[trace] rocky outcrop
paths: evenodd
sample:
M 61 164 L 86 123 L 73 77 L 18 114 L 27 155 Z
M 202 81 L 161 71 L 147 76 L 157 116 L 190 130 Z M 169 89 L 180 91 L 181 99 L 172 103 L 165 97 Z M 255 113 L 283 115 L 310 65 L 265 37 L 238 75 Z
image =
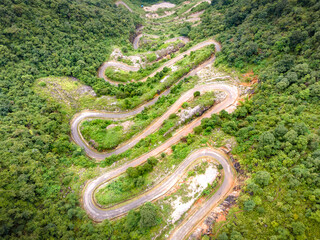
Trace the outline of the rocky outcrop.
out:
M 166 48 L 156 51 L 155 53 L 157 56 L 157 60 L 159 60 L 165 56 L 166 56 L 177 51 L 181 48 L 184 47 L 185 44 L 181 42 L 178 42 L 180 43 L 170 45 Z
M 189 107 L 185 109 L 183 109 L 180 113 L 176 114 L 180 117 L 180 121 L 178 123 L 179 125 L 185 122 L 190 119 L 194 116 L 199 116 L 203 114 L 203 112 L 207 110 L 207 109 L 198 105 L 199 106 L 197 106 L 193 108 Z
M 228 214 L 229 210 L 232 206 L 236 204 L 237 199 L 239 195 L 239 190 L 232 192 L 220 205 L 213 209 L 213 211 L 208 215 L 204 221 L 194 232 L 189 238 L 189 240 L 200 239 L 202 235 L 211 234 L 212 232 L 212 227 L 214 223 L 227 220 L 226 219 L 226 215 Z

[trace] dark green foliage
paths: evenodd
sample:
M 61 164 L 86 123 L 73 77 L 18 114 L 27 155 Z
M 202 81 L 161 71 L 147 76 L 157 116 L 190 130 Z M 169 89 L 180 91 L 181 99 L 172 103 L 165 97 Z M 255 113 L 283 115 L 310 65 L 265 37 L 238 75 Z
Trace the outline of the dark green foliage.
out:
M 152 157 L 150 158 L 149 158 L 145 164 L 137 166 L 138 167 L 129 167 L 126 171 L 126 172 L 128 175 L 128 177 L 135 179 L 147 173 L 152 171 L 154 166 L 158 163 L 158 160 L 156 158 Z
M 141 207 L 140 214 L 140 220 L 139 225 L 141 229 L 146 229 L 151 228 L 151 227 L 156 225 L 157 223 L 157 211 L 154 205 L 148 202 L 145 205 Z
M 181 28 L 179 32 L 180 34 L 180 35 L 184 36 L 188 36 L 188 35 L 190 31 L 190 27 L 188 26 L 184 26 L 186 27 Z
M 195 91 L 197 92 L 194 92 L 193 96 L 194 94 L 194 97 L 196 97 L 200 96 L 200 92 L 199 91 Z
M 132 210 L 130 211 L 129 211 L 126 221 L 126 228 L 130 231 L 134 229 L 138 226 L 140 219 L 140 214 L 137 212 L 133 210 Z
M 255 206 L 255 202 L 252 200 L 248 200 L 244 202 L 244 210 L 248 211 L 252 211 L 253 210 Z
M 267 186 L 269 184 L 271 177 L 269 172 L 265 171 L 261 171 L 257 172 L 254 178 L 254 181 L 261 186 Z
M 140 21 L 138 17 L 116 7 L 112 1 L 63 1 L 59 0 L 47 1 L 15 1 L 5 0 L 0 3 L 0 111 L 0 151 L 1 155 L 0 166 L 0 186 L 1 198 L 0 239 L 9 239 L 108 239 L 113 234 L 109 221 L 99 224 L 93 224 L 79 205 L 79 188 L 71 189 L 71 186 L 80 180 L 69 167 L 89 168 L 97 165 L 85 157 L 82 150 L 71 142 L 69 137 L 70 127 L 59 107 L 40 98 L 30 89 L 37 78 L 53 75 L 78 77 L 82 82 L 92 85 L 102 83 L 96 77 L 97 69 L 110 51 L 111 43 L 116 40 L 126 42 L 135 30 L 135 25 Z
M 255 86 L 253 98 L 246 101 L 231 114 L 222 111 L 219 116 L 222 123 L 213 125 L 209 120 L 203 120 L 201 125 L 195 129 L 195 133 L 205 135 L 214 128 L 220 127 L 225 132 L 236 137 L 238 145 L 232 151 L 244 170 L 251 176 L 239 199 L 240 206 L 244 211 L 235 215 L 230 214 L 228 223 L 218 230 L 226 233 L 222 238 L 229 239 L 253 239 L 260 236 L 270 239 L 306 239 L 319 238 L 319 202 L 316 197 L 319 186 L 319 134 L 320 111 L 319 104 L 320 89 L 319 80 L 320 57 L 319 53 L 320 5 L 318 1 L 302 1 L 268 0 L 262 1 L 246 0 L 234 1 L 214 0 L 202 18 L 203 24 L 189 32 L 189 36 L 195 39 L 214 35 L 221 41 L 223 48 L 216 61 L 216 65 L 227 65 L 243 73 L 252 69 L 259 78 L 259 83 Z

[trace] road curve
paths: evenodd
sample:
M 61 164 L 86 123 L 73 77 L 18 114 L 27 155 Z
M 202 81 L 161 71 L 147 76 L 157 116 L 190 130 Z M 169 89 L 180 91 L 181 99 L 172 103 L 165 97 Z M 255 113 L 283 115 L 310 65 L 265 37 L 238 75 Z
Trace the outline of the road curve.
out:
M 117 6 L 122 5 L 126 8 L 131 12 L 133 12 L 133 11 L 125 2 L 121 1 L 118 1 L 114 3 L 117 5 Z
M 208 214 L 212 207 L 225 197 L 228 192 L 232 189 L 235 177 L 232 167 L 228 162 L 227 157 L 218 150 L 210 148 L 199 149 L 191 153 L 168 178 L 149 191 L 134 199 L 108 209 L 100 208 L 95 202 L 94 194 L 97 188 L 108 181 L 124 173 L 127 168 L 137 166 L 146 162 L 149 157 L 154 156 L 162 152 L 176 143 L 183 137 L 192 132 L 195 127 L 200 125 L 202 119 L 210 117 L 213 113 L 217 113 L 223 110 L 232 111 L 236 105 L 239 97 L 239 92 L 237 87 L 232 85 L 217 82 L 212 84 L 199 85 L 183 94 L 168 110 L 165 114 L 156 120 L 140 134 L 111 152 L 98 152 L 90 147 L 83 138 L 79 129 L 82 121 L 86 119 L 95 118 L 118 119 L 136 115 L 141 112 L 144 108 L 153 104 L 157 101 L 159 97 L 169 94 L 170 89 L 165 91 L 150 101 L 132 111 L 116 113 L 101 111 L 84 111 L 75 115 L 71 122 L 71 134 L 72 138 L 77 144 L 85 149 L 87 155 L 98 160 L 101 160 L 113 154 L 119 154 L 127 150 L 132 147 L 141 140 L 158 129 L 171 113 L 175 113 L 182 103 L 193 97 L 193 92 L 198 91 L 203 92 L 216 90 L 225 92 L 227 96 L 224 100 L 213 107 L 200 117 L 183 127 L 173 136 L 162 144 L 151 151 L 117 168 L 103 174 L 87 183 L 83 191 L 82 198 L 82 203 L 83 207 L 89 216 L 96 221 L 102 221 L 105 219 L 113 219 L 121 216 L 147 202 L 155 200 L 168 192 L 177 182 L 181 176 L 192 163 L 198 159 L 204 157 L 214 158 L 222 165 L 224 173 L 224 178 L 222 184 L 214 195 L 207 200 L 202 208 L 190 216 L 176 229 L 170 234 L 170 239 L 184 239 L 190 232 L 196 224 Z M 156 73 L 161 71 L 165 67 L 170 67 L 185 56 L 208 45 L 214 44 L 218 53 L 221 49 L 220 44 L 215 41 L 210 39 L 196 45 L 167 62 L 161 67 L 147 77 L 140 81 L 145 81 L 149 77 L 153 77 Z M 126 71 L 138 71 L 139 68 L 127 65 L 121 62 L 111 61 L 103 64 L 98 71 L 98 76 L 115 85 L 120 84 L 107 78 L 104 73 L 107 67 L 116 67 Z M 213 56 L 207 61 L 190 72 L 187 76 L 194 75 L 205 66 L 213 62 L 216 58 Z M 117 4 L 123 4 L 130 10 L 128 6 L 120 0 Z M 135 38 L 138 47 L 140 37 Z
M 190 90 L 185 93 L 170 107 L 168 111 L 156 120 L 144 130 L 140 134 L 114 150 L 109 152 L 99 152 L 89 146 L 84 139 L 80 131 L 80 126 L 82 121 L 93 118 L 114 119 L 120 119 L 135 115 L 143 110 L 146 105 L 140 107 L 130 112 L 117 113 L 113 113 L 101 111 L 84 111 L 76 115 L 71 122 L 71 136 L 75 143 L 84 148 L 85 151 L 89 157 L 94 158 L 98 160 L 102 160 L 114 154 L 120 154 L 131 148 L 144 138 L 156 131 L 171 114 L 176 112 L 182 104 L 192 98 L 194 92 L 199 91 L 202 93 L 210 91 L 221 91 L 225 92 L 227 96 L 225 100 L 213 107 L 196 120 L 187 125 L 191 127 L 189 131 L 200 124 L 202 118 L 209 117 L 214 113 L 218 112 L 234 104 L 238 97 L 238 89 L 234 86 L 222 83 L 210 83 L 212 84 L 199 85 Z M 148 105 L 154 104 L 157 99 L 156 98 L 149 102 Z M 186 135 L 185 132 L 176 135 L 181 137 Z M 180 139 L 176 139 L 177 142 Z
M 129 211 L 138 207 L 147 202 L 155 200 L 164 195 L 174 186 L 182 175 L 193 162 L 202 157 L 210 157 L 215 159 L 223 166 L 224 174 L 224 180 L 220 188 L 208 202 L 214 202 L 223 196 L 233 187 L 234 175 L 226 157 L 217 150 L 210 148 L 206 148 L 204 149 L 200 149 L 195 151 L 188 156 L 171 175 L 158 185 L 138 198 L 118 207 L 116 206 L 111 209 L 103 209 L 98 207 L 95 203 L 93 195 L 98 186 L 116 177 L 125 172 L 128 167 L 133 167 L 139 165 L 147 160 L 150 156 L 150 154 L 146 154 L 121 167 L 102 175 L 88 183 L 83 194 L 83 205 L 88 214 L 96 221 L 102 221 L 106 219 L 111 219 L 119 217 L 125 214 Z M 183 227 L 177 231 L 184 231 Z M 179 235 L 177 235 L 179 240 Z
M 224 154 L 221 154 L 221 152 L 211 148 L 206 148 L 198 150 L 198 155 L 201 157 L 211 157 L 215 159 L 222 165 L 224 172 L 224 178 L 222 183 L 219 188 L 212 197 L 211 197 L 202 205 L 200 209 L 180 224 L 170 235 L 169 239 L 174 240 L 179 240 L 184 239 L 190 235 L 192 231 L 198 223 L 206 217 L 211 211 L 213 207 L 217 206 L 223 198 L 224 199 L 233 188 L 235 181 L 235 175 L 233 167 L 230 164 Z
M 139 81 L 139 82 L 143 82 L 147 80 L 148 77 L 152 77 L 156 75 L 156 73 L 162 71 L 164 67 L 170 67 L 174 65 L 175 63 L 184 58 L 185 55 L 189 55 L 192 52 L 200 49 L 210 45 L 215 45 L 215 48 L 216 52 L 222 51 L 221 50 L 221 45 L 216 41 L 212 39 L 209 39 L 199 43 L 192 47 L 188 50 L 180 54 L 179 55 L 163 64 L 162 66 L 152 73 Z M 113 61 L 110 61 L 103 63 L 99 69 L 98 70 L 98 77 L 101 78 L 113 85 L 117 85 L 121 83 L 114 81 L 110 79 L 105 76 L 105 71 L 107 67 L 116 67 L 126 71 L 137 71 L 140 69 L 137 67 L 130 66 L 121 62 Z
M 140 34 L 138 34 L 135 38 L 133 42 L 133 47 L 134 49 L 138 49 L 139 47 L 140 38 L 143 36 L 147 36 L 153 38 L 159 38 L 159 36 L 157 35 L 155 35 L 142 33 Z

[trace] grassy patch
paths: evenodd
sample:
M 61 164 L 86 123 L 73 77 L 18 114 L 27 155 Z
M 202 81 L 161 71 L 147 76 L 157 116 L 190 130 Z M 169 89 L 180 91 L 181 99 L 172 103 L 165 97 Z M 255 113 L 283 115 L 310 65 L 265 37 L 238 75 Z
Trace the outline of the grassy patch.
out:
M 206 107 L 210 107 L 214 104 L 215 100 L 215 96 L 214 92 L 205 92 L 205 93 L 199 96 L 194 98 L 193 101 L 190 102 L 189 106 L 192 108 L 196 106 Z
M 98 98 L 90 87 L 84 85 L 78 81 L 72 78 L 68 77 L 45 77 L 37 80 L 33 87 L 33 90 L 42 97 L 48 99 L 53 102 L 60 104 L 62 108 L 62 112 L 69 117 L 70 117 L 77 112 L 86 109 L 102 109 L 114 110 L 118 108 L 116 104 L 112 106 L 109 104 L 116 101 L 113 97 L 104 97 Z
M 94 147 L 99 151 L 112 149 L 119 145 L 123 140 L 125 138 L 123 128 L 123 126 L 115 126 L 108 129 L 106 128 L 112 124 L 112 121 L 105 120 L 99 119 L 95 119 L 91 121 L 86 121 L 82 123 L 81 128 L 81 132 L 83 135 L 85 139 L 89 140 L 89 144 Z
M 167 60 L 164 59 L 159 62 L 156 62 L 151 65 L 147 65 L 146 68 L 141 68 L 136 72 L 131 72 L 133 71 L 127 72 L 123 70 L 116 70 L 116 69 L 112 67 L 106 68 L 105 73 L 106 76 L 110 79 L 114 81 L 123 82 L 127 82 L 131 80 L 135 80 L 136 81 L 140 80 L 145 77 L 149 75 L 158 68 Z

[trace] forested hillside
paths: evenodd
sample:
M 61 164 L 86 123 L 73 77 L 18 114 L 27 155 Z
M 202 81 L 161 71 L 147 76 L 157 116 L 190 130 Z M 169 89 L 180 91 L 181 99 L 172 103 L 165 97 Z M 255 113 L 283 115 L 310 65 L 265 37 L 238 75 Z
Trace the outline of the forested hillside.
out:
M 234 209 L 235 214 L 229 214 L 228 221 L 218 232 L 219 239 L 319 239 L 320 207 L 320 179 L 319 134 L 320 110 L 319 106 L 320 94 L 320 1 L 289 1 L 283 0 L 273 1 L 267 0 L 255 1 L 247 0 L 235 1 L 213 0 L 211 6 L 202 17 L 203 23 L 198 29 L 191 30 L 189 37 L 196 38 L 214 35 L 222 42 L 223 48 L 216 65 L 222 67 L 229 67 L 243 73 L 253 71 L 258 77 L 259 83 L 252 98 L 248 100 L 233 114 L 223 118 L 222 129 L 237 138 L 238 146 L 233 152 L 250 178 L 242 192 L 238 208 Z M 217 233 L 218 223 L 212 232 Z
M 26 1 L 8 1 L 0 2 L 0 51 L 1 55 L 0 66 L 0 149 L 1 154 L 0 169 L 0 216 L 0 238 L 5 239 L 20 237 L 26 239 L 54 239 L 61 238 L 70 239 L 79 237 L 97 239 L 94 233 L 107 234 L 107 230 L 103 230 L 98 227 L 93 228 L 92 223 L 80 208 L 78 196 L 66 187 L 71 177 L 66 175 L 65 167 L 71 165 L 73 161 L 79 163 L 75 146 L 69 140 L 69 125 L 67 121 L 62 122 L 62 115 L 57 105 L 50 104 L 31 91 L 31 87 L 37 78 L 50 75 L 79 77 L 84 82 L 96 81 L 96 71 L 107 55 L 114 41 L 128 41 L 130 34 L 134 33 L 136 25 L 140 22 L 138 17 L 121 8 L 116 7 L 112 1 L 44 1 L 40 0 Z
M 0 2 L 0 188 L 0 239 L 141 239 L 148 230 L 161 222 L 156 217 L 154 204 L 146 204 L 138 211 L 131 211 L 126 218 L 112 222 L 106 220 L 101 223 L 94 223 L 82 208 L 80 200 L 81 188 L 76 184 L 85 168 L 88 180 L 94 177 L 93 168 L 105 167 L 106 161 L 100 165 L 87 157 L 82 149 L 70 141 L 70 123 L 60 105 L 42 98 L 31 89 L 38 78 L 50 76 L 70 76 L 78 78 L 81 83 L 92 86 L 98 96 L 110 95 L 125 99 L 131 97 L 140 98 L 139 86 L 152 86 L 150 82 L 130 83 L 116 87 L 97 77 L 97 70 L 111 52 L 113 45 L 128 46 L 136 28 L 144 22 L 138 15 L 116 6 L 112 0 L 30 0 L 5 0 Z M 202 24 L 192 27 L 191 23 L 183 23 L 183 27 L 191 40 L 217 39 L 222 44 L 222 51 L 218 53 L 215 65 L 218 69 L 248 76 L 248 80 L 259 79 L 250 99 L 245 99 L 231 115 L 225 111 L 206 120 L 179 144 L 174 145 L 172 158 L 177 158 L 181 162 L 187 155 L 195 139 L 208 139 L 216 129 L 222 129 L 225 135 L 235 137 L 237 145 L 231 152 L 241 166 L 241 177 L 246 179 L 236 205 L 227 216 L 227 220 L 213 225 L 212 234 L 206 235 L 202 239 L 236 240 L 241 239 L 320 239 L 320 105 L 320 2 L 316 0 L 213 0 L 201 17 Z M 146 138 L 139 143 L 149 150 L 158 142 Z M 182 95 L 182 82 L 172 88 L 171 94 Z M 161 98 L 158 104 L 168 107 L 163 101 L 177 98 Z M 132 4 L 156 2 L 133 0 Z M 189 58 L 185 57 L 186 64 L 195 67 Z M 150 81 L 161 81 L 159 74 Z M 153 171 L 148 162 L 143 168 Z M 123 157 L 113 155 L 112 162 Z M 176 4 L 182 4 L 181 0 L 171 0 Z M 174 113 L 169 119 L 173 122 L 176 118 Z M 147 117 L 145 112 L 138 117 Z M 164 152 L 162 158 L 166 159 Z

